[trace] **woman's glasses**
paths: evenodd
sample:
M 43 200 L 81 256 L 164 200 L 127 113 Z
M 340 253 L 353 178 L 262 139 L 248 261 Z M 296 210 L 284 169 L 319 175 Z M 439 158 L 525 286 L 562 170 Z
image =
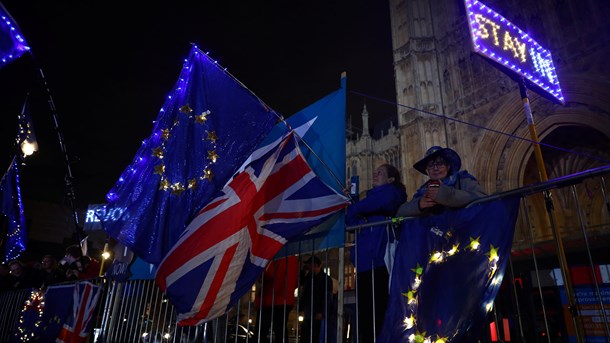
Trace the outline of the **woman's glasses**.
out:
M 444 160 L 434 160 L 436 161 L 431 161 L 427 163 L 426 168 L 428 170 L 433 170 L 435 167 L 439 169 L 444 166 L 446 166 L 446 164 Z

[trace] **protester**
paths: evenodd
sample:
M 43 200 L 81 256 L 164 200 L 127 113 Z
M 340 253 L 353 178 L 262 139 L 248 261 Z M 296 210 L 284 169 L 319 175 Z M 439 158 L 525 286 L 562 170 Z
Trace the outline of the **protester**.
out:
M 41 272 L 43 280 L 44 285 L 47 286 L 53 284 L 62 282 L 66 280 L 65 272 L 64 272 L 58 268 L 58 264 L 56 258 L 52 255 L 48 254 L 44 255 L 41 261 Z
M 13 277 L 13 289 L 18 289 L 37 288 L 41 287 L 43 281 L 38 271 L 26 267 L 21 261 L 17 260 L 13 260 L 8 263 L 10 273 Z
M 397 216 L 415 216 L 436 214 L 440 212 L 445 208 L 459 208 L 464 206 L 476 199 L 487 195 L 474 176 L 465 171 L 460 171 L 461 165 L 461 159 L 455 151 L 449 148 L 443 148 L 439 146 L 432 146 L 426 153 L 424 157 L 412 166 L 418 171 L 428 176 L 429 180 L 424 183 L 415 194 L 412 200 L 402 205 L 398 210 Z
M 259 323 L 259 327 L 262 342 L 276 342 L 274 343 L 288 342 L 289 333 L 288 320 L 288 316 L 295 303 L 295 299 L 294 292 L 298 285 L 298 256 L 289 256 L 270 262 L 262 275 L 262 281 L 259 288 L 261 293 L 260 299 L 257 303 L 261 310 L 261 317 Z
M 99 275 L 100 266 L 98 261 L 88 256 L 83 256 L 80 246 L 76 245 L 73 245 L 66 248 L 66 254 L 62 260 L 62 264 L 66 266 L 65 273 L 67 280 L 80 280 L 93 278 Z
M 381 329 L 389 295 L 388 294 L 389 271 L 385 261 L 387 243 L 395 238 L 393 229 L 389 224 L 370 226 L 364 226 L 356 231 L 356 244 L 351 248 L 350 257 L 357 269 L 358 309 L 358 334 L 362 343 L 374 342 L 375 336 Z M 388 164 L 383 164 L 376 169 L 373 175 L 373 188 L 368 191 L 365 198 L 350 205 L 347 209 L 346 224 L 352 226 L 383 221 L 395 216 L 397 210 L 407 199 L 405 187 L 400 180 L 400 172 L 395 166 Z
M 309 343 L 316 343 L 320 342 L 320 337 L 326 334 L 321 330 L 323 321 L 329 322 L 336 319 L 336 314 L 332 312 L 333 282 L 331 277 L 322 271 L 321 265 L 321 261 L 317 256 L 312 256 L 304 262 L 302 273 L 300 280 L 302 287 L 299 293 L 299 310 L 304 312 L 304 316 L 300 332 L 301 338 L 298 342 Z M 327 331 L 328 336 L 336 336 L 336 332 Z

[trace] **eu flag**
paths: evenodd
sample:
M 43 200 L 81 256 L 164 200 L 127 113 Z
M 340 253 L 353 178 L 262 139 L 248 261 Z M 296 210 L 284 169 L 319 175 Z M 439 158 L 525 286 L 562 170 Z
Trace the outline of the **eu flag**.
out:
M 518 212 L 519 197 L 514 196 L 457 210 L 446 210 L 438 215 L 407 220 L 400 228 L 400 241 L 396 253 L 390 288 L 390 299 L 383 328 L 377 342 L 419 342 L 428 341 L 475 342 L 487 314 L 490 310 L 503 278 L 505 267 L 510 255 L 515 224 Z
M 0 213 L 6 216 L 8 223 L 7 238 L 5 248 L 5 261 L 9 261 L 18 258 L 21 253 L 25 250 L 27 242 L 27 235 L 19 182 L 18 158 L 14 158 L 7 172 L 0 181 Z
M 118 208 L 122 215 L 117 219 L 105 219 L 100 215 L 104 228 L 110 235 L 133 250 L 136 254 L 149 263 L 158 264 L 177 241 L 187 225 L 204 205 L 222 188 L 271 129 L 279 116 L 243 85 L 194 45 L 177 82 L 159 113 L 151 136 L 143 142 L 132 163 L 126 169 L 115 186 L 107 195 L 106 213 Z
M 15 20 L 10 15 L 4 6 L 0 2 L 0 68 L 21 56 L 24 53 L 30 50 Z

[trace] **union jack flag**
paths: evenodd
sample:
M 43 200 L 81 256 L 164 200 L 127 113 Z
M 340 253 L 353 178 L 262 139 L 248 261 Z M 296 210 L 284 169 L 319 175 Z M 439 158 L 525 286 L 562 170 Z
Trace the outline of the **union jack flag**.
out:
M 89 282 L 82 282 L 74 285 L 72 313 L 68 320 L 63 326 L 55 343 L 84 343 L 87 339 L 89 323 L 92 317 L 100 295 L 99 287 L 94 285 Z
M 325 184 L 315 175 L 303 157 L 291 132 L 269 148 L 261 148 L 252 155 L 251 162 L 224 187 L 222 194 L 205 206 L 193 220 L 159 266 L 156 276 L 157 283 L 178 310 L 178 325 L 197 325 L 225 314 L 251 286 L 269 262 L 287 241 L 307 231 L 347 205 L 348 199 Z

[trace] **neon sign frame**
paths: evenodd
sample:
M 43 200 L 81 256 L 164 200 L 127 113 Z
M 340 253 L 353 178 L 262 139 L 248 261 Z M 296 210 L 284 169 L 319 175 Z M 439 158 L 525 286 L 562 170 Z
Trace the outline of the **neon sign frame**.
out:
M 529 35 L 484 4 L 476 0 L 465 0 L 465 3 L 473 48 L 475 52 L 495 62 L 510 72 L 525 78 L 537 91 L 546 93 L 561 103 L 565 102 L 550 51 L 544 48 Z

